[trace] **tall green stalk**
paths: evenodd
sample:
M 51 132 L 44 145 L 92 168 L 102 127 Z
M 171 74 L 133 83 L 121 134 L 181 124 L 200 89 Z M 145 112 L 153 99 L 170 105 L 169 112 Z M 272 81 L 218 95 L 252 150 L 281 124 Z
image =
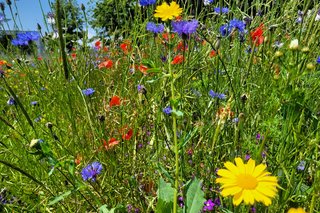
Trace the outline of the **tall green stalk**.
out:
M 172 122 L 174 141 L 175 164 L 175 186 L 173 205 L 173 213 L 176 213 L 177 211 L 177 196 L 178 192 L 179 176 L 179 151 L 177 137 L 177 125 L 176 116 L 173 112 L 172 117 L 173 118 Z M 171 99 L 173 103 L 172 106 L 172 110 L 175 111 L 176 109 L 175 102 L 176 102 L 175 98 L 174 83 L 175 80 L 174 73 L 171 67 L 171 58 L 170 41 L 170 37 L 169 35 L 168 42 L 169 51 L 168 54 L 168 66 L 169 72 L 171 79 L 170 85 L 171 91 Z
M 60 0 L 56 0 L 56 7 L 57 21 L 58 35 L 59 33 L 60 48 L 62 59 L 64 71 L 66 81 L 67 80 L 69 79 L 69 73 L 67 63 L 67 58 L 65 48 L 65 42 L 63 37 L 62 26 L 61 20 L 62 22 L 61 15 L 61 5 Z

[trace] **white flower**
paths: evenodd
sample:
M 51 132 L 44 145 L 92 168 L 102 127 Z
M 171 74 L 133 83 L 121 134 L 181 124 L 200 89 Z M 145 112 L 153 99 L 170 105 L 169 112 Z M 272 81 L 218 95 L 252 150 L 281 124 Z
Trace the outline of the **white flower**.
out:
M 294 39 L 290 42 L 289 47 L 289 49 L 296 50 L 294 49 L 298 49 L 299 45 L 299 43 L 298 39 Z

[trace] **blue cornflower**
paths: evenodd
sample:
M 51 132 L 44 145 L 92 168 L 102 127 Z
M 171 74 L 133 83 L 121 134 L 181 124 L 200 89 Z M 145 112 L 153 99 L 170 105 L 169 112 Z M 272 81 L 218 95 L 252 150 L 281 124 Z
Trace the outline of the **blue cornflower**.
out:
M 93 162 L 92 164 L 88 164 L 85 168 L 82 169 L 81 174 L 84 181 L 91 180 L 93 182 L 95 182 L 98 174 L 100 174 L 103 168 L 101 164 L 98 162 Z
M 306 165 L 306 161 L 302 161 L 304 160 L 300 161 L 299 165 L 297 166 L 297 170 L 302 171 L 304 170 Z
M 245 33 L 245 29 L 246 23 L 243 21 L 236 19 L 232 19 L 234 20 L 230 20 L 228 24 L 222 25 L 220 28 L 220 34 L 223 36 L 229 35 L 233 30 L 233 29 L 237 29 L 241 34 Z
M 214 12 L 220 14 L 220 13 L 225 14 L 229 12 L 229 9 L 226 7 L 221 7 L 223 8 L 219 7 L 215 7 L 217 8 L 214 8 Z
M 210 89 L 209 94 L 212 98 L 224 99 L 222 100 L 226 99 L 226 95 L 222 93 L 215 93 L 212 89 L 211 91 Z
M 212 1 L 214 0 L 204 0 L 204 5 L 206 6 L 214 2 Z
M 146 26 L 146 30 L 147 30 L 156 34 L 161 33 L 164 31 L 164 25 L 162 24 L 156 24 L 152 22 L 148 22 Z
M 172 111 L 172 108 L 169 106 L 165 108 L 164 107 L 163 111 L 165 114 L 170 115 Z
M 220 26 L 219 30 L 221 35 L 224 36 L 226 36 L 228 32 L 228 25 L 226 24 L 221 26 Z
M 91 96 L 95 91 L 93 88 L 90 88 L 82 90 L 82 93 L 87 96 Z
M 32 41 L 36 41 L 40 38 L 40 34 L 37 32 L 26 32 L 22 33 L 18 33 L 16 38 L 11 40 L 12 45 L 17 46 L 26 46 L 30 44 L 28 43 Z
M 196 32 L 198 25 L 199 25 L 197 20 L 194 19 L 190 21 L 172 21 L 172 23 L 173 31 L 179 34 L 179 35 L 184 37 Z
M 320 63 L 320 56 L 319 56 L 316 61 L 319 65 Z
M 146 6 L 151 5 L 156 3 L 156 0 L 140 0 L 139 3 L 141 6 Z
M 34 106 L 38 105 L 38 101 L 33 101 L 32 100 L 31 105 Z
M 8 105 L 15 105 L 16 103 L 15 99 L 12 97 L 11 96 L 7 102 Z
M 234 19 L 230 21 L 229 24 L 229 32 L 231 32 L 234 28 L 239 30 L 242 34 L 244 32 L 245 28 L 245 23 L 243 21 L 236 19 Z

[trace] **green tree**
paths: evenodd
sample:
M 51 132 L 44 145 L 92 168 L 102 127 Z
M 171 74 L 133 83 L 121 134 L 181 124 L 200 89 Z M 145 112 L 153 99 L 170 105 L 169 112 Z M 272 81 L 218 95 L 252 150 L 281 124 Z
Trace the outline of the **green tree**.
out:
M 92 11 L 92 19 L 90 23 L 92 27 L 98 29 L 98 33 L 101 35 L 113 35 L 116 37 L 125 35 L 134 24 L 134 16 L 138 14 L 136 12 L 138 9 L 137 1 L 119 0 L 104 0 L 96 3 Z

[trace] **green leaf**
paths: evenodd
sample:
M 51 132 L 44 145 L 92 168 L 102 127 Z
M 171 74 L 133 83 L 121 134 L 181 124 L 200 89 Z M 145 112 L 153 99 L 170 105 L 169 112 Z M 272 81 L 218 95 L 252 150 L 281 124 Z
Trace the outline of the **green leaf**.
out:
M 57 196 L 47 204 L 50 205 L 48 206 L 53 205 L 58 202 L 62 200 L 66 197 L 70 195 L 72 192 L 71 190 L 68 191 L 62 194 Z
M 163 178 L 160 178 L 158 191 L 157 192 L 158 200 L 156 208 L 156 212 L 159 213 L 165 212 L 168 213 L 172 212 L 173 206 L 174 191 L 175 189 L 171 187 L 171 184 L 164 181 Z
M 119 205 L 114 208 L 113 208 L 109 210 L 107 209 L 107 205 L 105 205 L 107 204 L 103 205 L 99 208 L 99 212 L 102 213 L 114 213 L 116 209 L 117 210 L 123 210 L 120 212 L 124 212 L 125 210 L 125 209 L 123 205 Z
M 183 116 L 183 112 L 178 110 L 179 111 L 175 110 L 170 111 L 178 117 L 182 117 Z
M 174 194 L 174 190 L 176 189 L 172 188 L 172 187 L 170 183 L 166 183 L 163 179 L 164 178 L 160 178 L 159 187 L 157 193 L 159 201 L 160 200 L 162 200 L 166 202 L 172 202 L 173 200 Z
M 187 213 L 191 213 L 200 212 L 200 211 L 203 207 L 204 203 L 206 200 L 204 197 L 204 193 L 201 188 L 201 181 L 196 178 L 191 182 L 191 183 L 187 190 L 186 199 L 186 211 Z

